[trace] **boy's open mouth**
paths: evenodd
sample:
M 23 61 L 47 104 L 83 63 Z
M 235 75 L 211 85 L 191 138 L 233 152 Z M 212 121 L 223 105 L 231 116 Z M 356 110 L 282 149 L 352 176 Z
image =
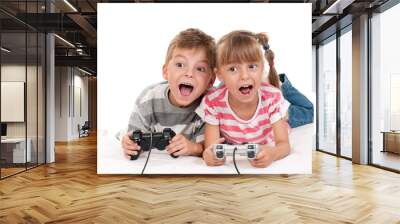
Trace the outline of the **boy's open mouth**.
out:
M 249 95 L 253 87 L 252 85 L 244 85 L 240 87 L 239 90 L 243 95 Z
M 181 83 L 180 85 L 179 83 L 179 88 L 181 95 L 185 96 L 189 96 L 192 92 L 194 87 L 193 86 L 192 84 L 188 83 Z

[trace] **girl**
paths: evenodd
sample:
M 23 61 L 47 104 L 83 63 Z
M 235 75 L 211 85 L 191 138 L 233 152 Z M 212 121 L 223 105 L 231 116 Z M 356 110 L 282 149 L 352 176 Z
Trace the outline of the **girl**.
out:
M 215 70 L 217 77 L 223 84 L 215 89 L 208 92 L 201 103 L 204 109 L 205 131 L 205 149 L 202 156 L 206 164 L 212 166 L 224 164 L 224 161 L 217 160 L 212 151 L 212 145 L 226 141 L 233 144 L 254 143 L 260 144 L 260 149 L 255 160 L 249 161 L 254 167 L 266 167 L 274 161 L 285 157 L 291 152 L 288 137 L 288 123 L 283 119 L 286 113 L 283 96 L 279 88 L 279 79 L 273 64 L 273 53 L 269 48 L 267 35 L 261 33 L 257 34 L 247 31 L 234 31 L 221 38 L 217 45 L 217 66 Z M 262 47 L 265 52 L 265 57 L 269 63 L 269 83 L 262 81 L 264 66 Z

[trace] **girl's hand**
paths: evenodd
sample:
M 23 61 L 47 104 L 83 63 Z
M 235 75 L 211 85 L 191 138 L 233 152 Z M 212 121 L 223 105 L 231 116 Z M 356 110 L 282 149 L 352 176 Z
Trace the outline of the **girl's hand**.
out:
M 224 142 L 225 140 L 224 138 L 220 138 L 213 144 L 212 144 L 203 151 L 203 159 L 208 166 L 219 166 L 224 164 L 225 162 L 225 158 L 224 160 L 220 160 L 215 157 L 214 153 L 212 148 L 214 144 L 220 144 Z
M 276 149 L 275 149 L 272 147 L 265 145 L 263 145 L 259 148 L 261 148 L 261 151 L 258 152 L 256 157 L 254 160 L 250 160 L 251 165 L 255 167 L 262 168 L 264 168 L 270 165 L 275 159 L 276 153 Z

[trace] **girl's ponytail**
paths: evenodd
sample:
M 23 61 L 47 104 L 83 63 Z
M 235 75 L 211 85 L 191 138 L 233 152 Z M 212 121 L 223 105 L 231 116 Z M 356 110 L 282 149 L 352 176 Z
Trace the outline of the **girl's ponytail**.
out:
M 280 88 L 279 82 L 279 78 L 276 70 L 274 66 L 274 60 L 275 56 L 273 52 L 270 48 L 268 42 L 268 36 L 264 33 L 256 33 L 255 36 L 257 40 L 262 46 L 265 52 L 264 51 L 264 56 L 268 63 L 270 68 L 269 69 L 268 80 L 270 84 L 278 88 Z
M 266 59 L 269 64 L 269 67 L 268 80 L 270 84 L 278 88 L 280 88 L 280 84 L 278 75 L 274 65 L 274 58 L 275 56 L 272 50 L 268 49 L 264 54 Z
M 268 44 L 268 36 L 264 33 L 258 33 L 256 34 L 255 35 L 255 36 L 258 42 L 263 46 L 269 45 Z

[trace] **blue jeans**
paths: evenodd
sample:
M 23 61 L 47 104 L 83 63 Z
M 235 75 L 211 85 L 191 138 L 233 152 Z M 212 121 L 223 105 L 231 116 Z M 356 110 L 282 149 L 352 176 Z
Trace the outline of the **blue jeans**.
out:
M 313 123 L 314 117 L 314 107 L 311 101 L 300 92 L 294 87 L 292 85 L 285 74 L 279 74 L 279 78 L 282 84 L 281 86 L 281 90 L 284 97 L 290 104 L 288 111 L 288 122 L 291 128 L 295 128 L 304 125 L 308 124 Z

